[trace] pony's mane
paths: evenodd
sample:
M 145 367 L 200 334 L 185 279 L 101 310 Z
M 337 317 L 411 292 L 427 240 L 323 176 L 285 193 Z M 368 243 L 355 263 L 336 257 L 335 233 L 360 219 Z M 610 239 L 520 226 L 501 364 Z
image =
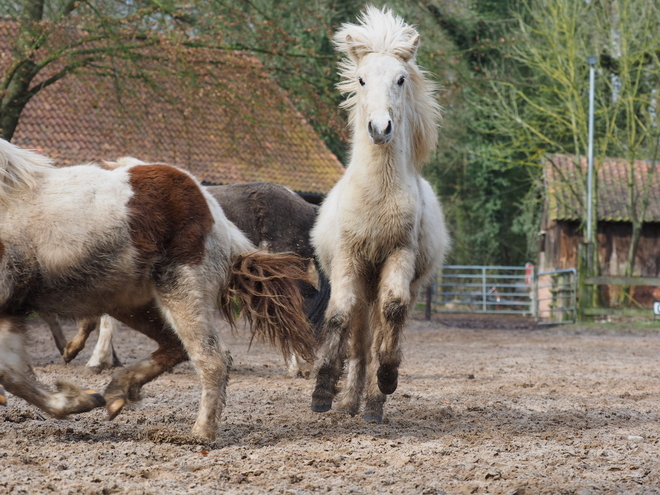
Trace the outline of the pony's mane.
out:
M 380 53 L 393 56 L 405 63 L 409 74 L 407 87 L 410 104 L 407 117 L 412 128 L 413 160 L 418 170 L 427 161 L 431 152 L 435 149 L 438 139 L 437 128 L 441 118 L 441 108 L 435 96 L 437 85 L 427 77 L 428 73 L 417 66 L 415 59 L 419 34 L 415 28 L 407 24 L 401 17 L 394 15 L 390 9 L 380 10 L 373 6 L 369 6 L 358 18 L 360 24 L 344 23 L 333 38 L 337 51 L 348 55 L 338 65 L 340 81 L 337 87 L 341 93 L 349 95 L 340 106 L 349 112 L 349 124 L 355 125 L 358 83 L 357 76 L 357 68 L 360 58 L 370 53 Z
M 4 203 L 8 201 L 11 193 L 26 188 L 31 189 L 35 187 L 37 183 L 37 175 L 45 170 L 53 167 L 52 162 L 48 157 L 38 154 L 33 151 L 20 148 L 0 138 L 0 203 Z

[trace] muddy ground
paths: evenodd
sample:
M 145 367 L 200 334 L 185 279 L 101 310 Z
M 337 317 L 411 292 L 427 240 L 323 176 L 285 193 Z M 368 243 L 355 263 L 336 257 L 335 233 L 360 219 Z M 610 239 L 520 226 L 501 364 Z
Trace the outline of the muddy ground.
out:
M 311 380 L 285 378 L 281 355 L 267 346 L 255 345 L 247 352 L 248 335 L 222 332 L 232 351 L 235 364 L 228 389 L 228 398 L 217 442 L 197 445 L 187 436 L 196 415 L 200 390 L 192 367 L 183 364 L 144 388 L 143 399 L 109 423 L 101 409 L 64 420 L 50 420 L 12 395 L 8 407 L 0 409 L 0 493 L 55 494 L 88 494 L 341 493 L 452 494 L 457 493 L 560 494 L 660 493 L 660 326 L 620 324 L 534 328 L 528 321 L 439 317 L 431 323 L 413 319 L 407 326 L 399 388 L 386 404 L 386 423 L 377 426 L 333 411 L 321 415 L 310 412 Z M 33 324 L 31 352 L 38 377 L 48 384 L 61 377 L 102 391 L 110 375 L 87 376 L 82 370 L 94 342 L 71 365 L 63 366 L 44 324 Z M 117 353 L 128 364 L 154 348 L 148 339 L 124 328 L 116 339 Z

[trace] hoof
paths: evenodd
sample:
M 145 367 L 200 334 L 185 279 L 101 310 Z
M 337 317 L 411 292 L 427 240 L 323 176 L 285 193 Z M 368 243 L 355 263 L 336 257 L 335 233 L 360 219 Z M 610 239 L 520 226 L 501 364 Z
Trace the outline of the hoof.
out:
M 193 428 L 191 433 L 194 440 L 201 443 L 212 442 L 216 439 L 217 434 L 215 428 L 210 429 L 206 428 L 201 428 L 196 425 Z
M 64 350 L 62 354 L 62 358 L 65 363 L 67 364 L 73 360 L 78 354 L 80 350 L 78 349 L 74 349 L 67 345 Z
M 326 389 L 317 385 L 312 395 L 311 410 L 315 412 L 320 412 L 320 413 L 329 411 L 332 407 L 332 403 L 334 398 L 334 395 L 326 390 Z
M 363 416 L 363 420 L 369 423 L 372 423 L 381 424 L 383 419 L 381 415 L 374 413 L 365 413 Z
M 377 373 L 378 385 L 381 392 L 386 395 L 390 395 L 396 391 L 398 384 L 398 370 L 391 366 L 385 366 L 381 365 Z
M 322 413 L 331 410 L 332 406 L 332 404 L 317 404 L 313 401 L 311 406 L 311 410 L 314 412 Z
M 4 388 L 1 385 L 0 388 L 0 406 L 6 406 L 7 402 L 7 400 Z
M 94 404 L 94 408 L 98 407 L 102 407 L 106 405 L 106 401 L 102 395 L 93 390 L 87 390 L 86 389 L 85 394 L 87 394 Z
M 112 403 L 107 406 L 108 416 L 108 420 L 113 420 L 121 411 L 126 404 L 127 403 L 126 399 L 122 398 L 117 398 Z

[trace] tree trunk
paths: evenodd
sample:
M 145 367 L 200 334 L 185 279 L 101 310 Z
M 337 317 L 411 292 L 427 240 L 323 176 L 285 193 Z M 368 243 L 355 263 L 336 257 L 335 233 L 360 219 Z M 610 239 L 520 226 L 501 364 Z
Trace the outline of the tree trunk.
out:
M 18 124 L 21 113 L 31 97 L 29 90 L 29 86 L 34 76 L 33 70 L 35 64 L 31 61 L 24 61 L 11 78 L 3 98 L 0 103 L 0 137 L 8 141 L 10 141 Z

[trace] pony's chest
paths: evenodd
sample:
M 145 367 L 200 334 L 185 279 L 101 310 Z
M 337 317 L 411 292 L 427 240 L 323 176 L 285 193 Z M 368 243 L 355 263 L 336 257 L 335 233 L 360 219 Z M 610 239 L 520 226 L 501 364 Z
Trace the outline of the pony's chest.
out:
M 364 252 L 369 256 L 373 256 L 373 252 L 387 252 L 399 248 L 411 245 L 416 237 L 419 221 L 417 205 L 409 195 L 403 194 L 398 197 L 381 198 L 362 195 L 357 201 L 344 205 L 342 217 L 342 235 L 345 241 Z

